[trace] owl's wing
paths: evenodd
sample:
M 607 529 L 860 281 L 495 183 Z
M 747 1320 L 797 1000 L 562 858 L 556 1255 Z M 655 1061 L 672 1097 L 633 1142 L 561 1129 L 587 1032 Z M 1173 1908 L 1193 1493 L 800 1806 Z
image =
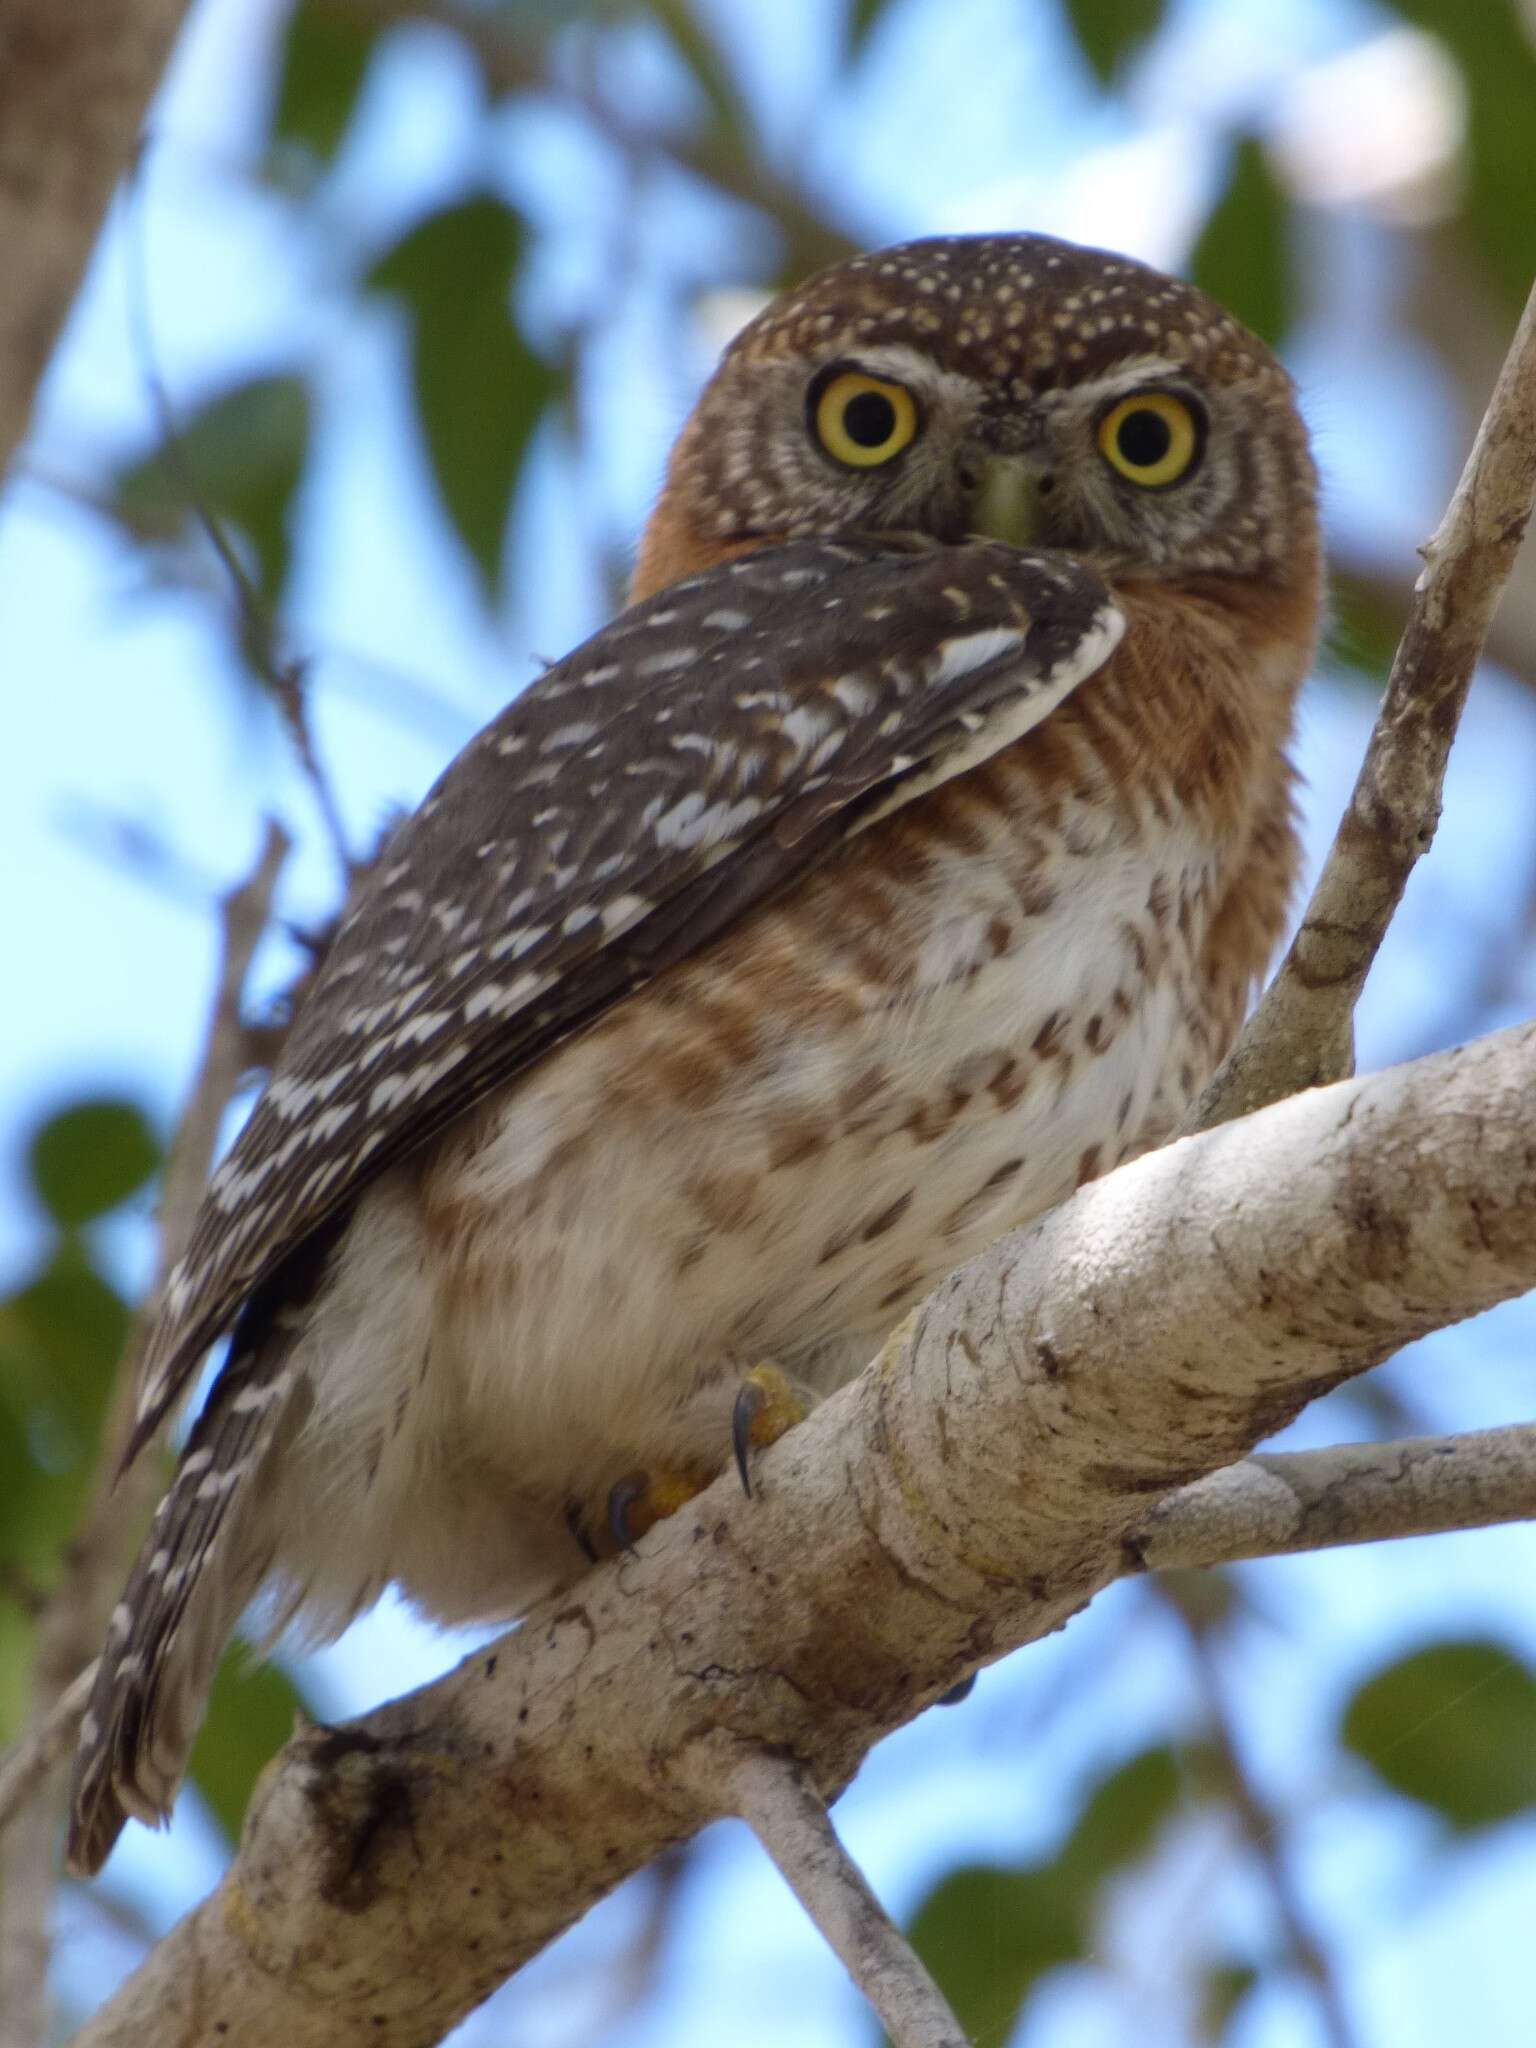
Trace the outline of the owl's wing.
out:
M 855 540 L 775 545 L 666 590 L 626 612 L 529 687 L 462 752 L 386 848 L 345 917 L 263 1094 L 211 1185 L 152 1339 L 133 1449 L 153 1430 L 244 1302 L 378 1174 L 668 965 L 703 948 L 730 922 L 802 873 L 857 828 L 1026 733 L 1107 660 L 1124 627 L 1102 581 L 1076 561 L 976 541 L 950 547 Z

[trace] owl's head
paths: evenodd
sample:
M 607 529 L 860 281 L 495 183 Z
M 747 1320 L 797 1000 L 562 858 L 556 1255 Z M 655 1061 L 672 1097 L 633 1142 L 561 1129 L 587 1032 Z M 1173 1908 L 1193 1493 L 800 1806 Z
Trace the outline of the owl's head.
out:
M 971 533 L 1090 556 L 1112 574 L 1171 580 L 1216 575 L 1290 587 L 1317 575 L 1316 479 L 1289 377 L 1264 344 L 1202 292 L 1133 260 L 1037 235 L 923 239 L 834 266 L 771 305 L 734 340 L 683 429 L 641 551 L 634 591 L 640 596 L 718 559 L 777 538 L 849 532 L 919 532 L 950 542 Z

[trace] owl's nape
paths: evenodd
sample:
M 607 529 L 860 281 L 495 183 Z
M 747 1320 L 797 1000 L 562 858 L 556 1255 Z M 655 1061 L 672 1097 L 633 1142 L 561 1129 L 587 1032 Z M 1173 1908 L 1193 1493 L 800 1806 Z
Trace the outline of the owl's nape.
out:
M 141 1437 L 162 1421 L 223 1332 L 235 1336 L 112 1625 L 76 1764 L 71 1859 L 95 1869 L 125 1819 L 168 1812 L 223 1642 L 253 1595 L 323 1639 L 393 1584 L 445 1624 L 509 1620 L 586 1567 L 579 1535 L 633 1540 L 633 1513 L 673 1505 L 755 1446 L 855 1373 L 937 1281 L 995 1238 L 1166 1135 L 1228 1046 L 1280 932 L 1297 861 L 1286 737 L 1317 629 L 1319 568 L 1313 473 L 1287 378 L 1263 347 L 1203 296 L 1138 264 L 1029 235 L 908 244 L 826 273 L 772 307 L 734 343 L 678 441 L 625 613 L 528 687 L 452 764 L 350 905 L 262 1096 L 214 1180 L 150 1341 Z

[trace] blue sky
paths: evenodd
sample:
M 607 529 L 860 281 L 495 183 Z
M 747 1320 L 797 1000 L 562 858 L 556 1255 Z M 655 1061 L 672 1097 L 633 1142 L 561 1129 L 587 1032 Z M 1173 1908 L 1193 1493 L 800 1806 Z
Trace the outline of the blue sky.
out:
M 513 537 L 512 602 L 494 622 L 481 615 L 465 562 L 433 511 L 399 401 L 402 338 L 383 311 L 359 316 L 344 284 L 354 255 L 488 170 L 547 227 L 530 285 L 535 310 L 590 287 L 613 170 L 563 116 L 520 111 L 473 147 L 474 84 L 451 45 L 425 29 L 401 36 L 375 78 L 316 230 L 249 176 L 267 0 L 203 0 L 161 101 L 136 220 L 120 204 L 43 395 L 27 460 L 0 508 L 0 867 L 9 994 L 0 1075 L 0 1279 L 20 1277 L 37 1241 L 18 1171 L 26 1130 L 42 1106 L 95 1086 L 130 1092 L 168 1129 L 199 1038 L 216 929 L 199 892 L 130 873 L 103 851 L 103 818 L 141 825 L 219 887 L 245 871 L 270 808 L 300 835 L 282 906 L 300 920 L 330 904 L 336 877 L 271 715 L 239 684 L 218 613 L 226 598 L 159 587 L 78 494 L 148 433 L 151 416 L 129 308 L 140 264 L 159 371 L 182 402 L 237 372 L 316 362 L 325 394 L 289 635 L 315 657 L 317 735 L 355 839 L 420 794 L 454 749 L 534 671 L 599 622 L 601 591 L 564 508 L 606 533 L 632 535 L 709 352 L 704 330 L 680 354 L 642 275 L 686 237 L 703 263 L 737 234 L 685 192 L 663 193 L 636 229 L 642 286 L 605 345 L 582 468 L 546 435 Z M 719 4 L 772 137 L 870 238 L 1027 224 L 1178 263 L 1220 166 L 1218 133 L 1236 114 L 1274 124 L 1310 68 L 1379 34 L 1381 17 L 1346 0 L 1186 0 L 1118 104 L 1095 96 L 1048 1 L 894 5 L 852 97 L 824 104 L 830 12 L 815 0 L 780 7 L 769 39 L 752 0 Z M 1249 1569 L 1254 1606 L 1231 1670 L 1256 1768 L 1294 1825 L 1297 1875 L 1346 1962 L 1363 2048 L 1516 2042 L 1526 1933 L 1536 1916 L 1536 1841 L 1512 1829 L 1425 1879 L 1426 1826 L 1333 1780 L 1329 1730 L 1350 1684 L 1395 1649 L 1447 1628 L 1490 1628 L 1536 1653 L 1536 1535 L 1522 1529 Z M 985 1676 L 968 1706 L 926 1719 L 882 1747 L 839 1809 L 847 1837 L 897 1911 L 962 1855 L 1020 1855 L 1049 1842 L 1087 1765 L 1191 1721 L 1191 1680 L 1165 1622 L 1131 1589 L 1119 1589 L 1066 1632 Z M 1361 1010 L 1361 1065 L 1375 1066 L 1530 1011 L 1530 964 L 1518 940 L 1536 849 L 1536 700 L 1493 672 L 1481 679 L 1454 763 L 1441 840 L 1414 884 Z M 1335 214 L 1309 221 L 1319 294 L 1290 350 L 1324 466 L 1334 531 L 1403 561 L 1433 523 L 1459 458 L 1453 410 L 1424 351 L 1401 338 L 1391 245 L 1379 228 Z M 765 1863 L 733 1830 L 718 1830 L 685 1884 L 656 2001 L 613 2038 L 687 2048 L 828 2047 L 866 2038 L 851 1994 Z M 1151 1905 L 1128 1900 L 1105 1936 L 1130 1988 L 1112 1993 L 1081 1973 L 1051 1985 L 1024 2039 L 1084 2047 L 1123 2039 L 1137 1982 L 1166 1942 L 1156 1900 L 1197 1900 L 1222 1868 L 1221 1918 L 1259 1929 L 1264 1901 L 1196 1830 L 1170 1847 Z M 1430 1428 L 1514 1419 L 1536 1319 L 1519 1305 L 1417 1348 L 1393 1376 Z M 606 1981 L 588 1960 L 619 1943 L 639 1908 L 628 1894 L 606 1905 L 464 2039 L 558 2045 L 595 2038 Z M 313 1665 L 321 1704 L 352 1711 L 447 1664 L 459 1649 L 386 1607 Z M 1310 850 L 1318 857 L 1348 791 L 1372 711 L 1360 687 L 1323 680 L 1309 693 L 1299 738 Z M 106 1882 L 162 1926 L 218 1874 L 213 1834 L 188 1801 L 167 1839 L 130 1829 Z M 132 1950 L 71 1906 L 60 1983 L 106 1988 Z M 1289 2048 L 1315 2037 L 1305 1998 L 1276 1992 L 1253 2002 L 1239 2048 Z M 676 94 L 676 82 L 641 40 L 629 50 L 635 93 Z M 1323 1441 L 1363 1425 L 1340 1401 L 1297 1425 L 1296 1441 Z M 143 1278 L 150 1238 L 140 1222 L 111 1239 L 125 1280 Z M 1460 995 L 1507 960 L 1514 968 L 1481 1013 Z M 275 940 L 257 979 L 275 987 L 287 958 Z

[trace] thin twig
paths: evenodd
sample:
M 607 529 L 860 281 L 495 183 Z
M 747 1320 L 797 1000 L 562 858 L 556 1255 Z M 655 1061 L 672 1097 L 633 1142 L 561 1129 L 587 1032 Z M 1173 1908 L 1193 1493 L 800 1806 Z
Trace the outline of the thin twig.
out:
M 1325 2038 L 1332 2048 L 1354 2048 L 1354 2037 L 1338 1981 L 1328 1955 L 1313 1932 L 1288 1867 L 1282 1841 L 1280 1817 L 1269 1806 L 1248 1769 L 1209 1630 L 1166 1584 L 1163 1589 L 1166 1602 L 1186 1631 L 1204 1697 L 1210 1733 L 1219 1761 L 1227 1795 L 1247 1844 L 1264 1877 L 1293 1964 L 1312 1989 Z
M 836 1953 L 881 2020 L 892 2048 L 967 2048 L 967 2038 L 941 1992 L 903 1934 L 889 1918 L 839 1839 L 823 1803 L 795 1761 L 758 1752 L 745 1755 L 733 1768 L 730 1779 L 730 1803 L 751 1828 L 831 1948 Z
M 1299 930 L 1274 981 L 1227 1059 L 1185 1121 L 1184 1131 L 1206 1129 L 1308 1087 L 1345 1077 L 1353 1070 L 1353 1015 L 1361 990 L 1414 866 L 1433 841 L 1449 750 L 1492 617 L 1536 502 L 1536 296 L 1533 289 L 1454 495 L 1433 538 L 1422 549 L 1425 564 L 1359 777 Z
M 40 1720 L 34 1722 L 0 1760 L 0 1832 L 28 1797 L 37 1781 L 68 1753 L 71 1748 L 97 1669 L 95 1660 L 81 1671 Z
M 1137 1565 L 1149 1569 L 1193 1568 L 1355 1544 L 1468 1530 L 1536 1518 L 1536 1424 L 1520 1424 L 1486 1431 L 1254 1456 L 1166 1496 L 1128 1545 Z
M 161 438 L 161 456 L 172 472 L 190 511 L 230 581 L 249 655 L 278 707 L 344 881 L 350 884 L 355 871 L 345 827 L 332 787 L 320 764 L 310 728 L 305 693 L 307 663 L 283 658 L 279 651 L 276 624 L 265 601 L 204 491 L 185 449 L 170 397 L 159 369 L 149 305 L 141 151 L 129 173 L 126 196 L 133 258 L 129 265 L 130 319 L 141 372 L 149 392 Z
M 157 1459 L 146 1455 L 118 1481 L 122 1452 L 132 1428 L 144 1342 L 169 1270 L 188 1237 L 211 1166 L 224 1107 L 248 1064 L 240 1000 L 252 957 L 269 919 L 272 897 L 290 842 L 279 824 L 268 822 L 259 859 L 250 877 L 223 900 L 221 969 L 199 1070 L 168 1159 L 160 1209 L 160 1243 L 156 1282 L 131 1327 L 102 1434 L 81 1529 L 64 1552 L 59 1577 L 38 1620 L 30 1723 L 10 1752 L 0 1775 L 9 1795 L 0 1805 L 0 1828 L 11 1822 L 0 1859 L 0 2048 L 36 2048 L 48 2038 L 46 1978 L 57 1855 L 57 1801 L 62 1789 L 57 1761 L 70 1744 L 85 1704 L 89 1672 L 110 1608 L 162 1476 Z

